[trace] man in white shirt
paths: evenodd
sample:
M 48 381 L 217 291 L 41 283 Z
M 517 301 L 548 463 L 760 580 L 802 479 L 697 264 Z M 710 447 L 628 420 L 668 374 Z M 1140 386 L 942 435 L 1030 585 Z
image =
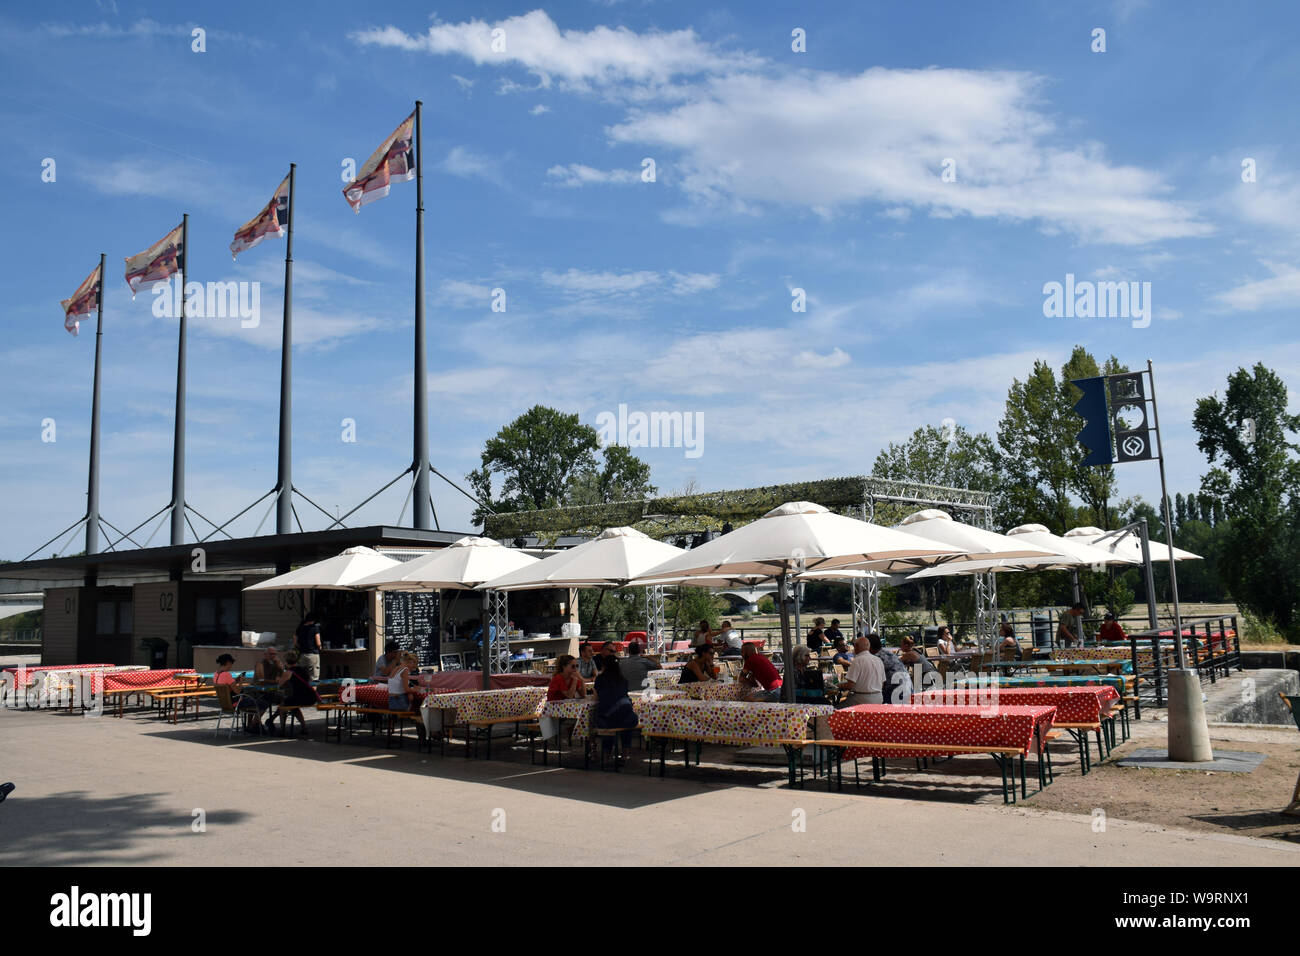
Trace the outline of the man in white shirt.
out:
M 720 629 L 720 634 L 724 642 L 725 646 L 722 652 L 722 657 L 737 657 L 742 656 L 743 642 L 740 632 L 734 629 L 730 620 L 722 621 Z
M 885 668 L 883 662 L 873 654 L 869 652 L 870 644 L 867 638 L 858 638 L 854 643 L 855 656 L 848 668 L 845 679 L 840 685 L 841 689 L 848 692 L 847 704 L 851 706 L 863 704 L 883 704 L 883 687 L 885 680 Z

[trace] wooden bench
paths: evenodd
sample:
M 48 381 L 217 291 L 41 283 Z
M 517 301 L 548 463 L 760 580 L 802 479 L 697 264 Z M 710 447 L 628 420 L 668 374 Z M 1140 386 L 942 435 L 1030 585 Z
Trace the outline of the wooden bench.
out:
M 188 705 L 192 700 L 195 704 L 195 716 L 198 716 L 198 704 L 200 699 L 217 697 L 215 688 L 205 688 L 198 690 L 191 690 L 177 689 L 173 691 L 160 691 L 149 695 L 155 700 L 160 702 L 163 706 L 160 716 L 164 718 L 170 711 L 172 724 L 177 724 L 180 711 L 188 711 Z
M 540 726 L 535 714 L 500 717 L 484 720 L 465 721 L 456 725 L 463 725 L 466 729 L 466 754 L 467 760 L 477 752 L 478 732 L 485 731 L 485 759 L 491 759 L 492 729 L 499 725 L 514 724 L 515 728 L 514 738 L 518 738 L 524 730 L 540 732 Z M 440 752 L 445 752 L 446 734 L 440 736 Z M 432 743 L 430 740 L 429 745 L 431 750 Z
M 1096 733 L 1099 758 L 1099 762 L 1104 761 L 1109 755 L 1108 741 L 1103 729 L 1104 719 L 1094 723 L 1054 723 L 1053 727 L 1067 731 L 1079 745 L 1081 770 L 1085 776 L 1091 769 L 1091 759 L 1088 741 L 1088 733 Z
M 1012 747 L 998 747 L 954 744 L 914 744 L 872 741 L 853 741 L 833 739 L 819 739 L 812 742 L 837 754 L 835 775 L 838 788 L 842 789 L 843 750 L 858 748 L 871 748 L 895 751 L 904 751 L 918 755 L 942 753 L 955 754 L 983 754 L 993 758 L 1001 770 L 1003 803 L 1016 803 L 1016 790 L 1014 774 L 1014 760 L 1019 757 L 1020 787 L 1022 797 L 1028 797 L 1025 767 L 1025 751 Z M 1044 739 L 1037 748 L 1040 791 L 1054 778 L 1050 764 L 1050 756 Z M 884 758 L 872 756 L 873 782 L 879 782 L 884 776 Z M 858 775 L 858 758 L 854 758 L 855 786 L 860 787 Z M 1045 738 L 1052 739 L 1050 732 Z
M 402 732 L 403 721 L 409 720 L 416 723 L 420 738 L 424 736 L 423 722 L 420 713 L 415 710 L 396 711 L 388 708 L 371 707 L 350 705 L 339 705 L 347 706 L 351 713 L 375 715 L 384 718 L 386 730 L 385 737 L 386 748 L 391 748 L 394 728 L 397 729 L 399 748 L 403 746 L 404 736 Z M 372 737 L 376 731 L 372 725 Z M 339 731 L 341 740 L 341 726 Z

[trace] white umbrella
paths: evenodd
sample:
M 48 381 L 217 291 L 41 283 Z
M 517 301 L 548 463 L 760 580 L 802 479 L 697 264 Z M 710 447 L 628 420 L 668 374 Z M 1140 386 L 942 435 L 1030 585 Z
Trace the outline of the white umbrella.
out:
M 537 563 L 539 559 L 515 549 L 507 548 L 494 539 L 479 537 L 463 537 L 445 548 L 370 575 L 355 582 L 354 586 L 360 588 L 376 588 L 382 591 L 413 591 L 438 589 L 467 590 L 476 588 L 485 581 Z M 491 624 L 488 620 L 489 595 L 485 592 L 480 613 L 481 641 L 480 659 L 482 668 L 484 689 L 490 687 Z
M 691 577 L 706 578 L 730 575 L 777 575 L 780 583 L 783 658 L 787 663 L 791 658 L 792 643 L 788 610 L 784 601 L 789 574 L 903 560 L 920 563 L 961 553 L 912 535 L 830 512 L 825 507 L 809 502 L 791 502 L 772 509 L 763 517 L 662 564 L 635 583 L 652 583 L 657 579 Z M 793 682 L 788 684 L 786 700 L 793 700 Z
M 1141 536 L 1136 531 L 1120 532 L 1107 532 L 1095 527 L 1079 527 L 1066 532 L 1064 538 L 1080 541 L 1106 551 L 1113 556 L 1128 563 L 1142 563 Z M 1150 539 L 1148 544 L 1151 562 L 1168 562 L 1171 558 L 1176 561 L 1191 560 L 1202 560 L 1201 556 L 1175 547 L 1171 548 L 1162 542 Z
M 1132 563 L 1126 557 L 1114 555 L 1075 540 L 1071 541 L 1052 534 L 1042 524 L 1026 524 L 1013 529 L 999 537 L 1045 549 L 1051 556 L 1028 558 L 1002 557 L 958 562 L 924 570 L 912 575 L 910 579 L 920 579 L 949 574 L 1032 570 L 1048 570 L 1069 569 L 1085 565 Z
M 994 561 L 1014 561 L 1017 566 L 1055 563 L 1061 556 L 1058 552 L 1026 540 L 1016 539 L 954 520 L 947 512 L 935 509 L 926 509 L 911 514 L 894 527 L 966 553 L 925 571 L 931 576 L 993 570 L 998 567 L 988 564 Z
M 649 570 L 684 553 L 681 549 L 654 539 L 630 527 L 606 529 L 594 539 L 483 583 L 482 588 L 503 591 L 550 588 L 623 587 Z
M 243 590 L 320 589 L 350 589 L 360 579 L 400 564 L 395 560 L 387 557 L 368 547 L 359 546 L 345 550 L 339 555 L 310 564 L 250 586 Z
M 393 590 L 472 589 L 487 581 L 537 563 L 540 559 L 518 550 L 506 547 L 494 539 L 479 537 L 464 537 L 437 551 L 385 569 L 353 582 L 354 587 Z

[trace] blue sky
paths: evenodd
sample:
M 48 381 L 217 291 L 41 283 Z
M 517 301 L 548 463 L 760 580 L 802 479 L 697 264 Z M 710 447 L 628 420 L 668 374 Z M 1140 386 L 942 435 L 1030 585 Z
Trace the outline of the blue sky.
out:
M 1213 3 L 824 4 L 604 2 L 311 5 L 233 3 L 174 5 L 103 0 L 0 15 L 0 152 L 11 175 L 3 248 L 6 345 L 0 355 L 0 557 L 20 557 L 83 513 L 94 327 L 68 337 L 59 307 L 104 252 L 108 254 L 103 391 L 103 514 L 120 527 L 132 526 L 169 500 L 176 321 L 153 317 L 149 292 L 132 301 L 121 266 L 190 213 L 190 279 L 261 282 L 262 324 L 249 330 L 233 319 L 190 320 L 188 501 L 222 521 L 274 485 L 283 242 L 272 238 L 230 262 L 230 235 L 265 204 L 292 160 L 298 164 L 295 245 L 295 483 L 321 504 L 346 510 L 409 464 L 415 184 L 402 184 L 355 216 L 341 197 L 343 160 L 361 162 L 423 99 L 431 447 L 434 466 L 460 481 L 496 429 L 538 401 L 595 420 L 618 407 L 703 414 L 703 454 L 641 448 L 660 490 L 724 488 L 867 472 L 882 445 L 947 417 L 972 430 L 994 430 L 1010 383 L 1041 357 L 1058 368 L 1076 342 L 1136 366 L 1155 360 L 1172 490 L 1194 490 L 1205 467 L 1189 425 L 1194 400 L 1222 387 L 1228 371 L 1263 360 L 1300 388 L 1300 339 L 1293 308 L 1300 291 L 1300 138 L 1292 118 L 1300 64 L 1292 4 L 1252 3 L 1248 13 Z M 1044 318 L 1042 286 L 1065 278 L 1151 282 L 1154 320 Z M 469 503 L 434 479 L 442 527 L 468 530 Z M 1122 466 L 1121 493 L 1158 496 L 1156 467 Z M 394 488 L 359 518 L 395 522 L 403 493 Z M 807 312 L 791 312 L 792 288 L 806 290 Z M 357 442 L 342 442 L 342 419 L 356 420 Z M 1093 29 L 1106 30 L 1106 52 L 1091 52 Z M 1241 182 L 1244 158 L 1255 160 L 1257 182 Z M 491 311 L 494 288 L 506 290 L 506 312 Z M 206 30 L 206 52 L 192 51 L 193 28 Z M 806 53 L 792 51 L 792 30 L 806 31 Z M 55 419 L 57 441 L 41 441 L 45 418 Z M 56 181 L 42 182 L 43 159 L 55 159 Z M 942 181 L 944 159 L 955 159 L 956 182 Z M 644 159 L 655 160 L 655 182 L 641 181 Z M 261 510 L 234 527 L 251 534 Z

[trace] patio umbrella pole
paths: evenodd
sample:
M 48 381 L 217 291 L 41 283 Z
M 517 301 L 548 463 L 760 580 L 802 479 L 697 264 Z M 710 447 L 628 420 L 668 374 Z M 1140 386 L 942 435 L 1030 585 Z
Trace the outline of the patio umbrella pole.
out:
M 490 593 L 484 590 L 482 597 L 480 611 L 481 637 L 481 645 L 480 660 L 482 672 L 482 690 L 491 690 L 489 651 L 490 647 L 489 620 L 489 607 Z
M 791 670 L 792 654 L 792 640 L 790 614 L 790 591 L 787 571 L 783 570 L 778 577 L 778 589 L 782 635 L 782 674 L 783 678 L 782 697 L 788 703 L 794 703 L 795 686 L 794 676 Z

